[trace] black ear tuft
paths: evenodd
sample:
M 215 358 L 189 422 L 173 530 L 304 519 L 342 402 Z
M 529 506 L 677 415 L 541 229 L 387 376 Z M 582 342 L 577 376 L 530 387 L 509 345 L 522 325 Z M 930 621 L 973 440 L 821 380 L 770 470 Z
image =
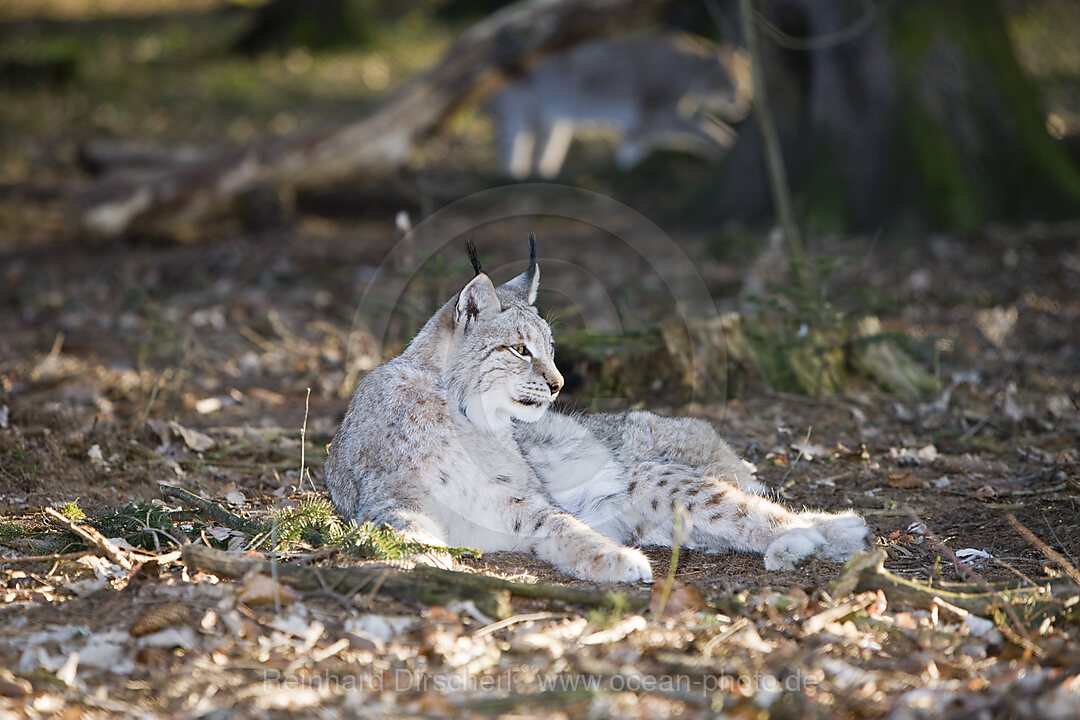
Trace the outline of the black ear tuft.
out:
M 466 240 L 466 248 L 469 259 L 476 275 L 480 275 L 483 271 L 480 263 L 475 245 L 471 238 Z
M 538 268 L 536 257 L 536 245 L 537 243 L 535 234 L 531 230 L 529 234 L 530 254 L 530 260 L 527 272 L 530 285 L 535 285 L 536 276 Z

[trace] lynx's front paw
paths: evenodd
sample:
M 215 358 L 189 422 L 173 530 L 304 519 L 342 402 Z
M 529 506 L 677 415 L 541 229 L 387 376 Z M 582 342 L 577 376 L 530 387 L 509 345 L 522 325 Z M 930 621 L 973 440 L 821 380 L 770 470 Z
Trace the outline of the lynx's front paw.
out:
M 812 554 L 826 543 L 826 538 L 816 530 L 808 528 L 795 528 L 785 532 L 775 539 L 767 548 L 764 559 L 765 569 L 770 570 L 792 570 L 798 562 Z
M 653 579 L 651 566 L 645 555 L 635 548 L 617 547 L 600 552 L 579 565 L 575 570 L 580 577 L 597 582 L 635 582 L 642 581 L 651 583 Z

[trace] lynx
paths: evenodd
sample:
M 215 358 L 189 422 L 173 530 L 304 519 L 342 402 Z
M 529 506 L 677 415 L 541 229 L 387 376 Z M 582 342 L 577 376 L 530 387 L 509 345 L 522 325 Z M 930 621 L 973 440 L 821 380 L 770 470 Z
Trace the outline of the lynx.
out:
M 858 515 L 791 511 L 763 497 L 751 465 L 741 460 L 707 422 L 690 418 L 668 418 L 649 413 L 570 415 L 549 409 L 564 384 L 555 363 L 551 329 L 535 308 L 539 279 L 534 237 L 530 234 L 531 259 L 526 271 L 496 288 L 469 247 L 476 276 L 426 323 L 401 355 L 372 371 L 359 384 L 327 459 L 325 478 L 335 506 L 344 517 L 389 524 L 413 540 L 433 545 L 470 547 L 486 551 L 526 551 L 583 580 L 624 582 L 652 580 L 649 560 L 631 545 L 666 545 L 672 542 L 676 507 L 689 519 L 688 547 L 716 553 L 734 550 L 762 553 L 766 569 L 788 569 L 811 554 L 842 561 L 864 546 L 868 528 Z
M 551 58 L 495 96 L 489 106 L 496 128 L 500 169 L 506 176 L 521 179 L 537 175 L 549 179 L 559 174 L 574 136 L 589 130 L 614 131 L 619 137 L 615 159 L 621 169 L 631 169 L 657 148 L 681 150 L 718 160 L 734 142 L 734 132 L 723 121 L 734 122 L 746 114 L 749 103 L 749 74 L 742 56 L 685 34 L 588 42 Z

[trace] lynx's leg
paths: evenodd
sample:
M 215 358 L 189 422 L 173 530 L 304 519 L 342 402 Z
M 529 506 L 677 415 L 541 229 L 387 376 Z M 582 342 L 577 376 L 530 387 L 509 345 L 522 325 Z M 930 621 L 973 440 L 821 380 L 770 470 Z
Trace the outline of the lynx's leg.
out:
M 409 541 L 429 545 L 444 546 L 448 545 L 445 532 L 435 520 L 421 512 L 396 508 L 376 515 L 373 521 L 376 525 L 388 525 L 396 530 Z
M 700 477 L 694 468 L 673 463 L 643 462 L 633 467 L 629 490 L 630 500 L 626 514 L 632 529 L 627 541 L 639 544 L 670 544 L 672 537 L 675 505 L 680 505 L 688 511 L 692 527 L 686 546 L 711 552 L 736 550 L 762 553 L 765 557 L 765 568 L 770 570 L 789 569 L 805 557 L 819 552 L 832 559 L 845 559 L 864 546 L 868 531 L 862 519 L 854 515 L 833 515 L 825 513 L 794 513 L 778 504 L 712 477 Z
M 653 578 L 651 566 L 647 558 L 637 549 L 625 547 L 598 533 L 571 515 L 551 508 L 551 513 L 537 520 L 534 526 L 535 535 L 531 539 L 532 550 L 539 557 L 580 578 L 601 582 L 651 582 Z
M 509 85 L 500 93 L 494 97 L 489 105 L 496 131 L 499 169 L 504 175 L 519 180 L 526 179 L 533 171 L 536 140 L 536 118 L 535 95 L 527 84 Z
M 538 133 L 535 149 L 535 168 L 543 179 L 553 179 L 557 177 L 563 165 L 572 141 L 574 132 L 573 122 L 568 119 L 556 119 L 555 121 L 545 125 L 543 132 Z
M 476 524 L 482 522 L 486 533 L 480 533 L 481 549 L 493 551 L 502 550 L 527 550 L 564 571 L 583 579 L 601 582 L 652 581 L 651 567 L 646 557 L 637 549 L 625 547 L 596 531 L 578 519 L 531 493 L 523 493 L 499 484 L 485 486 L 482 499 L 472 505 L 471 514 Z
M 743 490 L 763 495 L 768 489 L 754 477 L 756 469 L 752 464 L 740 458 L 708 422 L 695 418 L 664 417 L 649 412 L 639 411 L 629 413 L 586 416 L 582 421 L 590 431 L 606 445 L 627 465 L 653 460 L 690 466 L 698 470 L 699 475 L 709 476 L 735 484 Z
M 620 167 L 626 169 L 633 168 L 657 149 L 675 150 L 689 153 L 711 161 L 719 161 L 734 143 L 736 136 L 729 127 L 706 120 L 701 126 L 695 121 L 684 119 L 673 113 L 658 113 L 645 120 L 639 129 L 627 133 L 626 141 L 620 146 L 616 159 Z
M 509 176 L 517 180 L 523 180 L 528 178 L 532 169 L 532 160 L 536 139 L 533 130 L 522 130 L 515 134 L 508 150 L 505 154 L 507 160 L 504 164 L 504 172 Z

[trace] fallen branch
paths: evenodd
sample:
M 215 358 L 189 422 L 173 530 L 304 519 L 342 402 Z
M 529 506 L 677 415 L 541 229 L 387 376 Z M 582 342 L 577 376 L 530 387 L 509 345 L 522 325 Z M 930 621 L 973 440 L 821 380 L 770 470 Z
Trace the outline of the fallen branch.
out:
M 367 563 L 346 568 L 330 567 L 305 567 L 273 562 L 279 580 L 302 590 L 318 591 L 328 589 L 342 595 L 350 595 L 377 584 L 377 594 L 403 601 L 418 602 L 429 605 L 443 605 L 458 600 L 472 600 L 482 613 L 500 618 L 509 617 L 512 612 L 510 602 L 512 596 L 550 600 L 593 607 L 643 609 L 649 602 L 649 594 L 577 589 L 546 583 L 523 584 L 483 575 L 451 571 L 418 564 L 411 570 L 380 563 Z M 271 562 L 261 557 L 226 552 L 190 543 L 183 548 L 183 561 L 189 570 L 198 570 L 222 577 L 237 579 L 253 572 L 270 572 Z
M 1002 633 L 1011 641 L 1040 658 L 1045 657 L 1045 652 L 1035 644 L 1027 629 L 1018 616 L 1012 602 L 1007 599 L 1004 594 L 996 591 L 970 564 L 962 562 L 956 554 L 939 538 L 927 528 L 925 538 L 928 544 L 950 560 L 960 576 L 969 580 L 978 588 L 999 598 L 998 606 L 1005 612 L 1012 625 L 1003 623 L 999 625 Z M 911 516 L 918 522 L 918 517 L 912 511 Z
M 205 500 L 194 494 L 182 488 L 166 484 L 158 484 L 163 496 L 181 502 L 186 506 L 194 509 L 197 515 L 207 521 L 250 535 L 256 535 L 265 529 L 256 522 L 227 511 L 218 504 Z
M 1046 487 L 1033 489 L 1004 489 L 995 491 L 995 496 L 1006 497 L 1026 497 L 1046 494 L 1050 494 L 1062 491 L 1069 487 L 1068 481 Z
M 57 562 L 65 560 L 77 559 L 89 555 L 96 554 L 91 550 L 86 550 L 68 553 L 9 557 L 0 557 L 0 564 L 36 563 L 37 562 Z
M 438 128 L 460 106 L 481 101 L 510 77 L 520 73 L 543 55 L 598 34 L 660 4 L 660 0 L 528 0 L 498 10 L 465 32 L 434 67 L 403 87 L 357 121 L 333 127 L 309 128 L 277 138 L 263 138 L 237 149 L 167 170 L 149 180 L 115 183 L 106 178 L 83 197 L 82 222 L 87 229 L 103 236 L 116 237 L 134 228 L 176 233 L 257 187 L 301 188 L 327 185 L 360 175 L 373 181 L 401 169 L 414 145 Z
M 76 523 L 51 507 L 46 507 L 45 512 L 48 516 L 60 523 L 73 533 L 95 548 L 108 559 L 129 571 L 134 565 L 127 553 L 92 527 L 80 525 Z
M 831 623 L 853 613 L 864 610 L 877 600 L 877 592 L 866 591 L 859 593 L 847 600 L 839 602 L 835 605 L 811 616 L 802 623 L 802 629 L 805 635 L 813 635 L 819 632 Z
M 1014 528 L 1034 546 L 1042 552 L 1045 557 L 1058 565 L 1075 582 L 1080 586 L 1080 571 L 1067 559 L 1044 542 L 1014 516 L 1011 512 L 1006 512 L 1005 517 Z
M 1039 602 L 1044 603 L 1064 601 L 1080 593 L 1080 585 L 1067 578 L 1047 578 L 1039 580 L 1039 584 L 1031 586 L 1011 587 L 1005 584 L 988 584 L 988 590 L 975 583 L 941 583 L 937 585 L 924 584 L 895 575 L 884 568 L 885 551 L 880 549 L 857 555 L 847 563 L 839 576 L 830 585 L 830 592 L 835 596 L 880 590 L 884 592 L 890 605 L 928 606 L 937 598 L 977 615 L 985 616 L 994 608 L 1021 603 Z

